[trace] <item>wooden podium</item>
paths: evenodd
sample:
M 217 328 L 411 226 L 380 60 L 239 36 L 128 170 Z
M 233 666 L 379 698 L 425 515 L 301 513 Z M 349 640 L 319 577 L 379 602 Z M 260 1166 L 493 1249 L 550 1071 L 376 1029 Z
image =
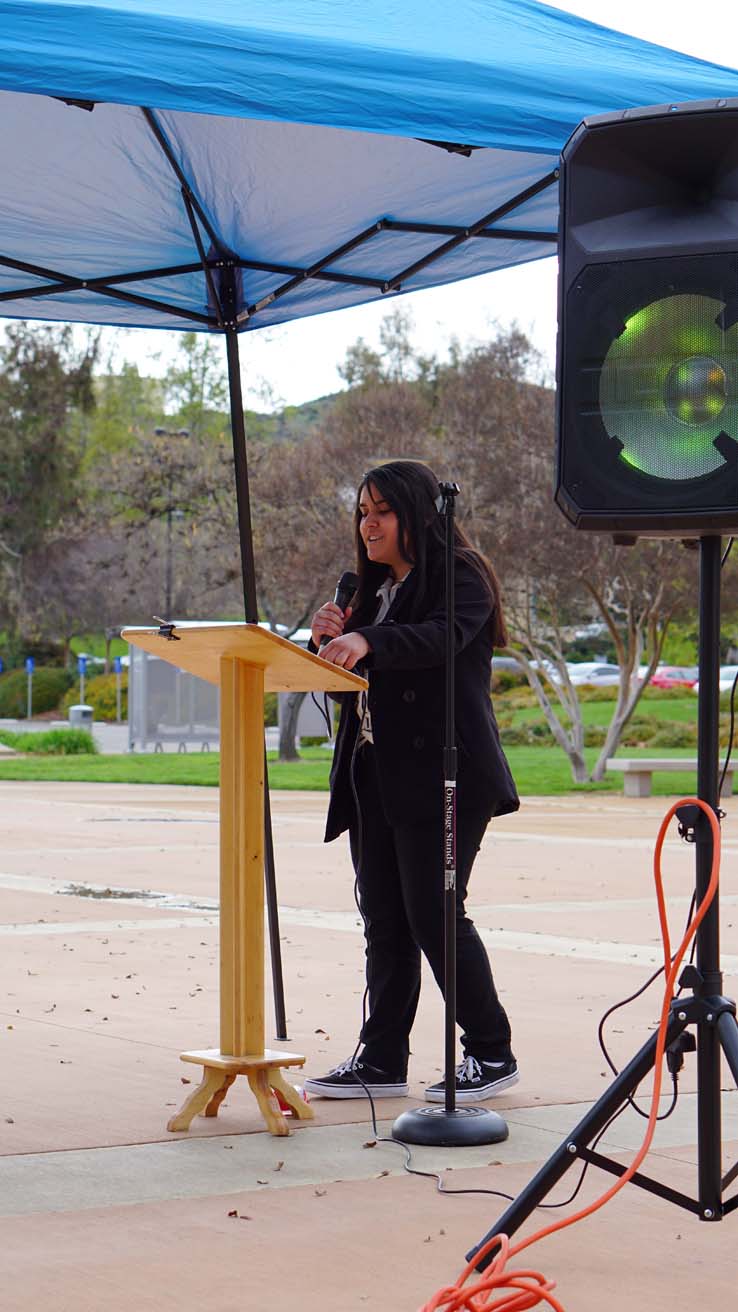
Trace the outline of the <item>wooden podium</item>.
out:
M 195 1115 L 216 1116 L 221 1102 L 238 1075 L 245 1075 L 271 1134 L 289 1135 L 289 1125 L 279 1108 L 276 1092 L 300 1120 L 313 1118 L 313 1110 L 283 1077 L 280 1068 L 303 1065 L 304 1055 L 265 1049 L 264 978 L 264 692 L 269 691 L 357 691 L 367 686 L 363 679 L 325 661 L 254 623 L 182 623 L 152 628 L 125 628 L 121 635 L 128 642 L 188 672 L 220 686 L 220 1049 L 183 1052 L 182 1060 L 203 1066 L 202 1081 L 167 1124 L 170 1131 L 186 1131 Z

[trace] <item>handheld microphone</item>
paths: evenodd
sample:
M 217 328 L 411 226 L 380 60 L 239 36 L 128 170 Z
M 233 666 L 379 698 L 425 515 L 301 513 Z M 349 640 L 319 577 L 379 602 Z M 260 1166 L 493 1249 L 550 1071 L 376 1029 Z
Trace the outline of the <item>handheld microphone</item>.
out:
M 357 575 L 350 571 L 346 571 L 341 576 L 337 584 L 334 596 L 334 603 L 344 612 L 357 589 L 359 581 Z M 323 634 L 321 638 L 320 647 L 325 646 L 330 639 L 327 635 Z

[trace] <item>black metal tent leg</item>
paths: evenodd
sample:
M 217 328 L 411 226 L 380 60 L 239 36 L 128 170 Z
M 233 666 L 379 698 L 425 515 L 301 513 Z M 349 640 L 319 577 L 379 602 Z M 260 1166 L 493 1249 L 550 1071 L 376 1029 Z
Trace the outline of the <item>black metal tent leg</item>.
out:
M 235 327 L 228 327 L 226 334 L 231 426 L 232 430 L 245 615 L 247 622 L 256 623 L 258 619 L 245 428 L 241 386 L 238 337 Z M 266 754 L 265 748 L 264 757 L 265 780 L 264 833 L 266 899 L 277 1038 L 287 1039 L 277 899 Z M 235 287 L 234 270 L 229 267 L 223 271 L 222 290 L 227 313 L 233 306 Z

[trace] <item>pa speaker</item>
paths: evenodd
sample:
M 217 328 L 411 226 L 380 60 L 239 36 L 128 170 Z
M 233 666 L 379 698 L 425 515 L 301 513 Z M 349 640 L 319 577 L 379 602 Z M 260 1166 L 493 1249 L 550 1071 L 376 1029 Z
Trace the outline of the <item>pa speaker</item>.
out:
M 561 161 L 557 386 L 557 503 L 576 527 L 632 535 L 688 537 L 738 531 L 738 100 L 656 107 L 585 119 L 565 147 Z

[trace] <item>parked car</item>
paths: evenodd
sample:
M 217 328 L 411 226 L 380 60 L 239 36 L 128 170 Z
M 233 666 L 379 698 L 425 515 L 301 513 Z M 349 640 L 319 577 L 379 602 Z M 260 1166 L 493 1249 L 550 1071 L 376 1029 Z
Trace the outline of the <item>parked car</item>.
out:
M 697 667 L 683 667 L 663 665 L 665 666 L 658 666 L 650 681 L 650 686 L 665 689 L 681 687 L 691 689 L 697 680 L 698 672 Z
M 525 671 L 520 662 L 513 657 L 509 657 L 499 656 L 495 654 L 492 661 L 492 670 L 493 674 L 509 673 L 517 675 L 524 676 Z
M 720 693 L 731 691 L 734 682 L 738 673 L 738 665 L 728 665 L 720 667 L 719 674 L 719 689 Z M 699 682 L 698 680 L 692 685 L 692 690 L 695 694 L 699 692 Z
M 569 666 L 569 677 L 572 684 L 576 686 L 582 685 L 605 686 L 617 686 L 620 681 L 620 669 L 617 665 L 608 663 L 583 662 Z

